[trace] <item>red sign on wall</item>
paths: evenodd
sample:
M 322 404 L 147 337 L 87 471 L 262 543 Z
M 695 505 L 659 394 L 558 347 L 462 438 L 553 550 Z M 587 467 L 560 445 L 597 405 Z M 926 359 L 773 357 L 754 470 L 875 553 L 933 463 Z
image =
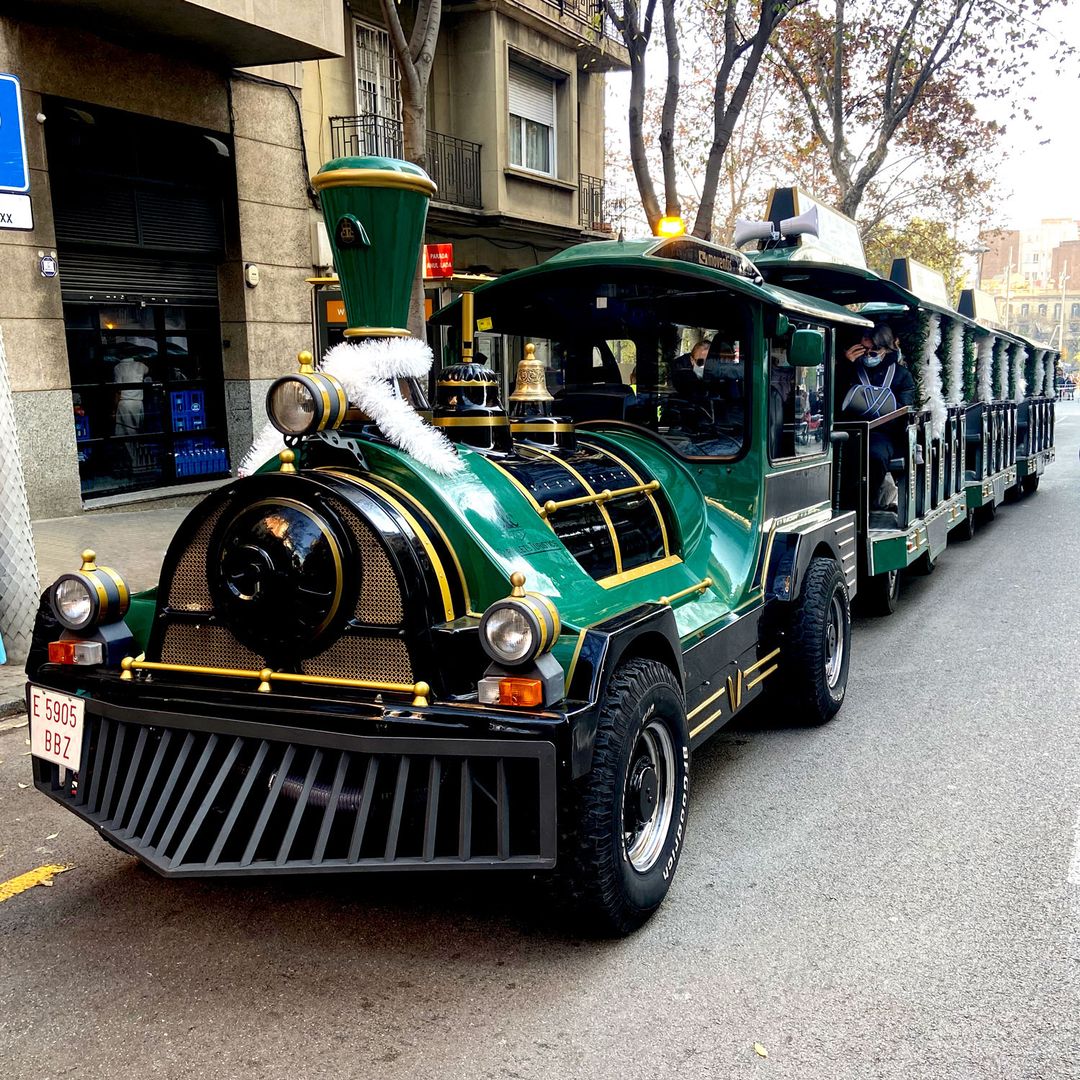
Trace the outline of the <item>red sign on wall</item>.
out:
M 452 278 L 453 274 L 453 245 L 449 243 L 442 244 L 425 244 L 423 251 L 423 278 L 428 279 Z

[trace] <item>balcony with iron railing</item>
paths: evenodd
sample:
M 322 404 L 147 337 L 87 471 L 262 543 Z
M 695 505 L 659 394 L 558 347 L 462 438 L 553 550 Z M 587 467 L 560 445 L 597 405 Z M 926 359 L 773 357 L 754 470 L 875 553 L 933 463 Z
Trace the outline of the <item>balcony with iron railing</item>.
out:
M 437 201 L 473 209 L 482 209 L 480 170 L 480 144 L 429 130 L 426 138 L 427 170 L 438 189 Z M 332 116 L 330 121 L 333 156 L 382 156 L 403 158 L 402 121 L 376 115 Z
M 605 192 L 605 183 L 603 179 L 580 173 L 579 183 L 580 225 L 582 229 L 595 232 L 611 232 L 612 228 L 606 217 Z

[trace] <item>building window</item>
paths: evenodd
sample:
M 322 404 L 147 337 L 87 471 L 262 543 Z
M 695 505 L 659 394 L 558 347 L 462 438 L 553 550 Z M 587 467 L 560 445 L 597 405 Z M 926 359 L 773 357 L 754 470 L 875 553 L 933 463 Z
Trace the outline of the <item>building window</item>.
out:
M 1038 307 L 1038 314 L 1041 316 L 1047 316 L 1047 304 L 1040 304 Z
M 1026 303 L 1022 303 L 1020 309 L 1020 315 L 1025 316 L 1029 314 L 1029 305 Z
M 355 56 L 357 113 L 362 118 L 358 136 L 358 152 L 363 155 L 401 156 L 401 103 L 399 71 L 388 33 L 378 28 L 355 22 Z
M 550 175 L 555 175 L 555 80 L 511 62 L 509 70 L 509 111 L 510 149 L 509 158 L 511 165 Z
M 1073 303 L 1071 307 L 1071 317 L 1080 317 L 1080 303 Z
M 1060 303 L 1054 305 L 1054 309 L 1053 318 L 1060 318 L 1061 312 L 1061 307 Z

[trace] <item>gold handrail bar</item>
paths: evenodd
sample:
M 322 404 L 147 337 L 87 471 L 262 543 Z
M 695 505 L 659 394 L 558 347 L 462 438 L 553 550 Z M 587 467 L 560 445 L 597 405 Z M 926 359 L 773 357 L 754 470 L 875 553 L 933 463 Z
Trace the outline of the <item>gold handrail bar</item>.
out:
M 409 684 L 281 672 L 275 672 L 271 669 L 253 670 L 209 667 L 161 662 L 151 662 L 128 656 L 121 661 L 121 679 L 132 680 L 132 670 L 142 670 L 184 673 L 259 680 L 258 692 L 269 693 L 273 681 L 352 688 L 413 695 L 413 706 L 427 706 L 431 688 L 428 683 L 421 681 Z
M 706 577 L 697 583 L 669 596 L 664 596 L 659 599 L 660 605 L 672 605 L 677 601 L 696 593 L 702 592 L 713 586 L 713 581 L 710 577 Z
M 589 495 L 565 500 L 548 500 L 539 509 L 540 517 L 549 517 L 561 509 L 583 505 L 607 503 L 613 499 L 637 494 L 654 492 L 660 488 L 659 480 L 653 480 L 646 483 L 631 486 L 615 490 L 606 489 Z

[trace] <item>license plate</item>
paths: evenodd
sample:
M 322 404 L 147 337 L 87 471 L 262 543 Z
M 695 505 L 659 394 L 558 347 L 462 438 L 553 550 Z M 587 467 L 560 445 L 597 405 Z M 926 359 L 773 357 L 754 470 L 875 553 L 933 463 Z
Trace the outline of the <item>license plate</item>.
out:
M 82 698 L 60 693 L 37 686 L 31 686 L 29 700 L 31 736 L 31 752 L 34 756 L 53 762 L 74 772 L 80 769 L 85 703 Z

